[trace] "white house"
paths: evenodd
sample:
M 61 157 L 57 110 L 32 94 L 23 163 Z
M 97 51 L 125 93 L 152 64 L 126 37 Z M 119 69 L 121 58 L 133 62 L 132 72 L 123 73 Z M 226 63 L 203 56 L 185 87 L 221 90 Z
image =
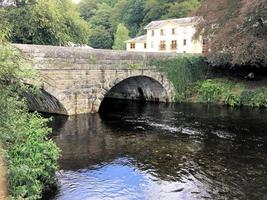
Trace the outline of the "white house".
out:
M 172 19 L 157 21 L 153 21 L 146 26 L 145 28 L 147 32 L 146 35 L 131 39 L 126 41 L 127 47 L 127 51 L 135 51 L 156 52 L 165 52 L 188 53 L 203 53 L 203 42 L 201 37 L 194 39 L 194 35 L 196 31 L 196 26 L 202 18 L 200 17 L 188 17 L 186 18 Z

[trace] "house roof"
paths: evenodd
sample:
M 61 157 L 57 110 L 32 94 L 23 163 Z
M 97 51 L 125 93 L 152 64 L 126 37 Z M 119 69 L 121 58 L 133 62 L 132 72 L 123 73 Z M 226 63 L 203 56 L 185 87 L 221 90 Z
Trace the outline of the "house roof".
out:
M 131 39 L 124 42 L 130 43 L 129 42 L 141 43 L 145 43 L 147 38 L 147 35 L 144 35 L 134 38 Z
M 170 23 L 178 26 L 179 25 L 184 25 L 189 24 L 196 23 L 202 18 L 197 16 L 196 16 L 194 17 L 188 17 L 184 18 L 170 19 L 157 21 L 153 21 L 148 24 L 145 28 L 146 29 L 155 29 L 160 28 Z

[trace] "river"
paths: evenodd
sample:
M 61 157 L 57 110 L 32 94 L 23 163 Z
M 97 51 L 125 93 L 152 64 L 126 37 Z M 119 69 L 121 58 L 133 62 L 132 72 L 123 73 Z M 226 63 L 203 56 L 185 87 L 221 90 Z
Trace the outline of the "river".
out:
M 57 200 L 199 200 L 203 199 L 220 200 L 232 199 L 261 200 L 267 200 L 267 110 L 236 109 L 213 105 L 193 104 L 155 104 L 106 100 L 101 107 L 101 114 L 92 114 L 69 117 L 55 116 L 51 126 L 53 127 L 53 139 L 61 149 L 60 169 L 56 174 L 58 181 L 58 192 L 50 199 Z

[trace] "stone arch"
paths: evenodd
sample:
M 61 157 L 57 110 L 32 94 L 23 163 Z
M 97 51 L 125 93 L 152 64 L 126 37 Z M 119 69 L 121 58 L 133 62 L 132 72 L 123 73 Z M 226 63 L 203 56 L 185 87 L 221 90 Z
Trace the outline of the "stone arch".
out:
M 58 114 L 64 115 L 68 115 L 68 113 L 65 107 L 61 102 L 60 100 L 50 93 L 43 89 L 40 89 L 40 92 L 36 93 L 33 93 L 25 92 L 21 95 L 26 99 L 28 107 L 28 109 L 31 111 L 36 111 L 45 113 Z
M 165 103 L 172 102 L 174 99 L 174 88 L 165 75 L 163 75 L 159 72 L 151 71 L 146 70 L 145 72 L 143 69 L 141 73 L 131 72 L 130 74 L 126 73 L 125 73 L 120 76 L 116 76 L 115 78 L 108 81 L 104 83 L 104 87 L 102 87 L 93 107 L 94 107 L 98 110 L 104 98 L 109 97 L 113 98 L 112 97 L 112 96 L 113 95 L 109 96 L 111 91 L 115 88 L 120 86 L 122 84 L 127 84 L 127 80 L 129 84 L 131 79 L 137 79 L 134 81 L 139 81 L 143 79 L 147 84 L 151 83 L 153 84 L 146 87 L 148 87 L 148 91 L 146 91 L 145 84 L 136 84 L 133 92 L 136 98 L 127 96 L 127 95 L 123 97 L 122 96 L 118 96 L 119 99 L 137 100 L 139 94 L 139 97 L 142 92 L 144 96 L 146 101 L 167 102 Z M 163 94 L 156 94 L 159 96 L 149 96 L 149 90 L 153 90 L 153 89 L 157 90 L 160 86 L 162 89 Z M 157 91 L 154 91 L 153 95 L 157 93 Z M 159 87 L 157 88 L 152 88 L 154 87 Z M 150 91 L 150 95 L 152 91 Z

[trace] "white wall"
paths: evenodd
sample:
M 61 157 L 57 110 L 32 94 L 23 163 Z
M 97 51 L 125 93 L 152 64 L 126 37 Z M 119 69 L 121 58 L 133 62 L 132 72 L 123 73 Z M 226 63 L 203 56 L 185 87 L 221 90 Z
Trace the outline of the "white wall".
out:
M 155 29 L 154 32 L 154 36 L 152 36 L 152 30 L 148 30 L 147 33 L 147 51 L 154 52 L 171 52 L 184 53 L 182 52 L 191 53 L 202 53 L 202 38 L 198 41 L 192 41 L 193 36 L 195 32 L 195 28 L 191 25 L 176 27 L 171 24 L 167 24 L 167 25 L 159 29 Z M 177 40 L 177 50 L 171 50 L 171 41 L 173 40 Z M 162 40 L 166 41 L 166 50 L 160 51 L 160 41 L 163 41 Z M 175 35 L 172 34 L 172 28 L 173 28 L 177 29 Z M 163 29 L 164 31 L 164 36 L 160 36 L 160 30 Z M 187 40 L 187 44 L 185 45 L 184 46 L 183 42 L 185 38 Z
M 135 48 L 133 49 L 130 48 L 131 43 L 127 43 L 126 46 L 127 51 L 146 51 L 148 50 L 144 48 L 144 43 L 143 43 L 137 42 L 139 43 L 135 43 Z

